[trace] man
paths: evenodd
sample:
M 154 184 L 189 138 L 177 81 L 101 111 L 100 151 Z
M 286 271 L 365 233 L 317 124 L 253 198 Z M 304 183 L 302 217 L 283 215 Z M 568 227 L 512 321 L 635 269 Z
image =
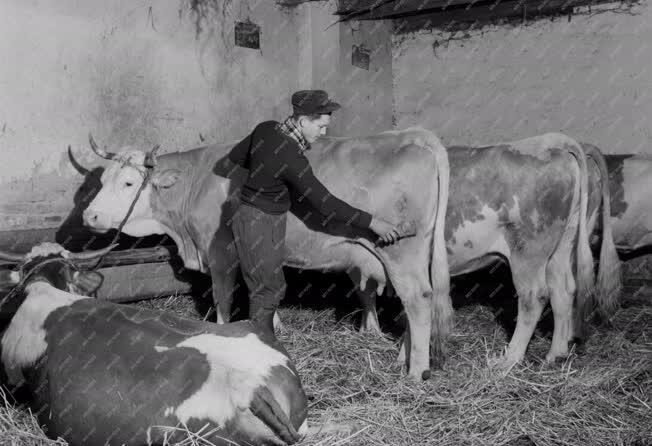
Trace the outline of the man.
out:
M 250 318 L 273 331 L 273 315 L 286 290 L 286 284 L 282 268 L 285 252 L 286 215 L 292 202 L 289 189 L 293 189 L 297 196 L 304 198 L 323 215 L 376 233 L 383 243 L 392 244 L 398 239 L 399 233 L 395 226 L 362 210 L 353 207 L 332 195 L 328 190 L 315 176 L 304 153 L 326 130 L 330 123 L 331 113 L 340 108 L 339 104 L 330 100 L 327 93 L 322 90 L 301 90 L 292 95 L 293 114 L 282 123 L 269 121 L 259 124 L 252 133 L 236 145 L 228 155 L 231 161 L 249 170 L 248 177 L 241 191 L 241 204 L 233 217 L 232 226 L 236 248 L 245 281 L 250 293 Z

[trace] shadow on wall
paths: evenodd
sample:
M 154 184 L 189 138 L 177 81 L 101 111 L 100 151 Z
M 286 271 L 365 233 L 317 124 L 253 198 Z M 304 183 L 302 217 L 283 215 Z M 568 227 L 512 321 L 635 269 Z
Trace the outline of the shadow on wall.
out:
M 206 24 L 215 23 L 225 23 L 231 19 L 229 12 L 234 0 L 183 0 L 183 4 L 180 10 L 187 9 L 191 12 L 194 17 L 195 30 L 197 38 L 201 34 Z M 227 27 L 221 26 L 224 30 Z M 224 34 L 222 39 L 225 40 Z

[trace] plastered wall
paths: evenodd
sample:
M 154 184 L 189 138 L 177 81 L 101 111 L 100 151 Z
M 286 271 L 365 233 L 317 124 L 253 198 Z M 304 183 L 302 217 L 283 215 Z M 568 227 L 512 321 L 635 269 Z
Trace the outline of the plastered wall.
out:
M 333 115 L 329 132 L 333 136 L 356 136 L 376 133 L 392 129 L 392 68 L 391 21 L 351 21 L 337 23 L 338 17 L 332 14 L 337 10 L 337 1 L 332 0 L 304 4 L 307 10 L 303 35 L 311 37 L 303 40 L 303 55 L 300 59 L 302 78 L 302 84 L 326 89 L 343 108 Z M 352 65 L 352 50 L 354 45 L 363 47 L 369 51 L 369 67 L 363 68 Z
M 198 23 L 186 0 L 161 0 L 154 2 L 119 0 L 1 0 L 0 5 L 0 121 L 0 246 L 9 247 L 17 243 L 16 231 L 41 231 L 48 240 L 65 224 L 79 224 L 79 217 L 71 213 L 91 190 L 80 188 L 86 176 L 74 167 L 66 150 L 69 145 L 75 161 L 89 170 L 104 164 L 88 150 L 88 132 L 92 132 L 99 144 L 114 150 L 128 144 L 145 149 L 161 143 L 162 153 L 186 149 L 206 143 L 241 139 L 258 121 L 285 118 L 290 111 L 289 98 L 293 91 L 304 88 L 326 88 L 347 110 L 335 116 L 331 135 L 360 134 L 391 128 L 391 38 L 388 27 L 352 30 L 350 24 L 335 24 L 336 0 L 306 3 L 296 7 L 281 7 L 273 1 L 239 0 L 200 0 L 203 19 Z M 234 22 L 250 20 L 261 26 L 261 50 L 234 46 Z M 370 71 L 350 66 L 351 44 L 359 41 L 374 49 Z M 66 240 L 65 231 L 57 236 L 60 242 Z
M 598 8 L 577 10 L 573 16 L 512 25 L 492 26 L 469 32 L 448 33 L 428 31 L 393 37 L 395 113 L 398 127 L 419 124 L 434 130 L 446 144 L 483 144 L 526 137 L 549 131 L 562 131 L 582 140 L 594 143 L 609 153 L 652 153 L 652 74 L 650 70 L 652 57 L 652 4 L 644 2 L 627 13 L 608 12 L 597 14 Z M 620 4 L 609 4 L 599 9 L 612 9 Z
M 3 37 L 0 41 L 0 154 L 0 229 L 23 229 L 56 223 L 72 204 L 72 195 L 83 178 L 74 170 L 66 152 L 67 145 L 88 168 L 99 164 L 87 149 L 87 134 L 92 131 L 99 143 L 115 149 L 127 144 L 147 147 L 159 142 L 166 152 L 200 144 L 200 132 L 207 141 L 222 141 L 241 137 L 257 120 L 282 116 L 288 112 L 287 96 L 298 85 L 299 27 L 304 11 L 277 8 L 272 2 L 236 1 L 215 2 L 218 6 L 203 24 L 203 30 L 197 35 L 194 17 L 182 1 L 137 2 L 118 0 L 57 1 L 3 0 L 0 21 Z M 262 25 L 261 50 L 233 47 L 233 21 L 248 19 Z

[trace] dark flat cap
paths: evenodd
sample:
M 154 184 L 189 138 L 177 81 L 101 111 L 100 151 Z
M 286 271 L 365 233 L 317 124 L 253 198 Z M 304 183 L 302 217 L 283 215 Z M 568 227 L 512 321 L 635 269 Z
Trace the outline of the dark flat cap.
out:
M 317 114 L 329 114 L 341 107 L 340 105 L 330 99 L 326 91 L 322 90 L 302 90 L 294 93 L 291 100 L 295 115 L 296 114 L 302 114 L 306 115 Z

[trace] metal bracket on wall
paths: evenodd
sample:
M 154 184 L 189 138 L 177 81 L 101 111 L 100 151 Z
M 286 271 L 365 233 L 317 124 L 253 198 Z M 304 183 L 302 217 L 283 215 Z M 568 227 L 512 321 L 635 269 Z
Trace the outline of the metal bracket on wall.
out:
M 363 44 L 359 45 L 353 45 L 352 50 L 352 57 L 351 61 L 352 65 L 369 71 L 370 63 L 370 50 L 366 48 Z
M 244 22 L 235 22 L 235 45 L 237 46 L 254 49 L 260 49 L 260 26 L 250 21 Z

